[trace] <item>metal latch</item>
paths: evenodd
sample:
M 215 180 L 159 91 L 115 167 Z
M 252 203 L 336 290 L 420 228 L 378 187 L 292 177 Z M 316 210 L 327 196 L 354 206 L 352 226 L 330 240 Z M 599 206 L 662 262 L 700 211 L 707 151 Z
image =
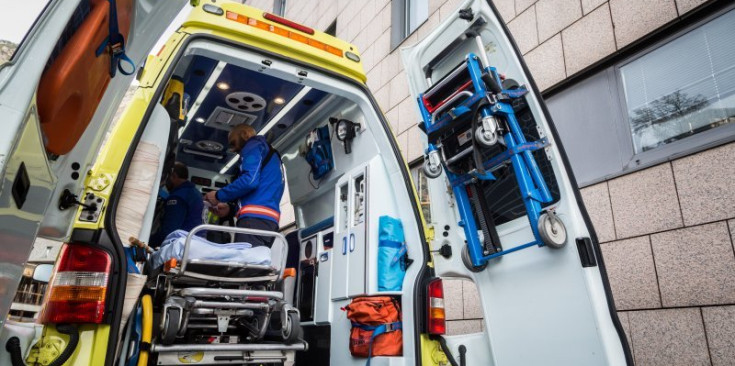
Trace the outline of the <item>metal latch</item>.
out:
M 230 316 L 228 313 L 227 315 L 223 314 L 217 314 L 217 324 L 218 332 L 223 333 L 227 331 L 230 321 Z
M 89 191 L 84 197 L 84 203 L 80 204 L 84 207 L 80 214 L 79 220 L 86 222 L 97 222 L 101 214 L 105 203 L 105 199 L 97 196 Z

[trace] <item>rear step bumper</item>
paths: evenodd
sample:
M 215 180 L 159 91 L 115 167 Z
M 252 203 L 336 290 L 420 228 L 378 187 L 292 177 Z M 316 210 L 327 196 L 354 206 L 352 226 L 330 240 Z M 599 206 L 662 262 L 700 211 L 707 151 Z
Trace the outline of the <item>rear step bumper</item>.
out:
M 288 345 L 286 344 L 229 344 L 188 344 L 160 345 L 154 344 L 151 348 L 151 352 L 156 353 L 181 352 L 198 352 L 235 351 L 247 352 L 258 351 L 305 351 L 309 348 L 306 342 L 301 342 Z
M 190 288 L 186 288 L 179 291 L 180 296 L 185 297 L 189 296 L 194 297 L 221 297 L 225 296 L 236 297 L 264 297 L 270 299 L 282 300 L 284 296 L 282 292 L 272 291 L 245 290 L 231 289 L 207 288 L 192 287 Z

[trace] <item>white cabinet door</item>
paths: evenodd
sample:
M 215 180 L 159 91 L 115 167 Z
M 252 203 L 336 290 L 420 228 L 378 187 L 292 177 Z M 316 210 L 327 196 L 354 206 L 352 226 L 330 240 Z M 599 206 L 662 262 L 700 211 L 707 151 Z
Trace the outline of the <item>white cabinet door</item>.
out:
M 367 237 L 366 232 L 368 216 L 367 214 L 368 210 L 367 203 L 368 182 L 367 167 L 362 167 L 350 177 L 350 209 L 351 213 L 350 230 L 348 241 L 348 267 L 349 271 L 348 282 L 347 295 L 351 297 L 363 295 L 366 293 L 366 274 L 368 255 L 367 257 L 366 243 Z
M 350 210 L 349 199 L 350 195 L 349 182 L 350 175 L 345 175 L 338 181 L 335 193 L 335 224 L 334 247 L 332 250 L 333 272 L 339 275 L 332 278 L 331 297 L 335 300 L 342 299 L 347 297 L 347 284 L 349 273 L 348 266 L 348 262 L 350 227 Z
M 319 252 L 316 259 L 318 268 L 316 293 L 315 302 L 315 313 L 314 320 L 317 324 L 322 323 L 328 323 L 331 319 L 331 308 L 330 303 L 332 295 L 327 296 L 330 292 L 332 284 L 332 267 L 334 254 L 336 253 L 335 248 L 326 251 L 324 245 L 326 240 L 333 241 L 331 237 L 333 233 L 326 231 L 318 234 Z
M 335 196 L 335 240 L 333 252 L 333 273 L 340 274 L 332 279 L 332 299 L 340 299 L 362 295 L 366 294 L 366 273 L 368 257 L 367 248 L 368 206 L 367 202 L 368 180 L 367 165 L 363 165 L 346 174 L 338 181 Z

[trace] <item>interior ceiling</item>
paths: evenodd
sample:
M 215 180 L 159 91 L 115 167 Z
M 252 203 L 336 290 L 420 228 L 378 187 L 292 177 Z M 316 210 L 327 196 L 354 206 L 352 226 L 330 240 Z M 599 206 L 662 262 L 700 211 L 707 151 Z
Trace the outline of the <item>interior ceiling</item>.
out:
M 191 144 L 179 144 L 177 151 L 177 159 L 188 166 L 217 172 L 233 158 L 234 154 L 227 152 L 224 158 L 220 159 L 193 154 L 190 151 L 201 151 L 195 144 L 200 141 L 214 141 L 227 148 L 228 144 L 227 137 L 228 131 L 211 127 L 197 121 L 198 117 L 207 120 L 217 107 L 257 116 L 250 124 L 259 132 L 275 116 L 292 101 L 293 97 L 303 89 L 303 85 L 290 82 L 255 71 L 228 64 L 224 68 L 196 111 L 187 125 L 181 139 L 191 141 Z M 193 56 L 184 78 L 185 92 L 189 97 L 190 110 L 219 62 L 216 60 L 200 56 Z M 325 97 L 327 93 L 312 89 L 287 112 L 271 130 L 270 138 L 279 136 Z M 248 98 L 240 102 L 231 98 L 232 92 L 241 99 L 254 94 L 256 99 Z M 226 91 L 215 86 L 221 82 L 230 86 Z M 280 104 L 274 103 L 275 98 L 283 98 L 286 103 Z M 259 105 L 260 101 L 257 97 L 263 98 L 266 102 L 264 106 Z M 233 167 L 226 174 L 233 174 L 237 168 Z

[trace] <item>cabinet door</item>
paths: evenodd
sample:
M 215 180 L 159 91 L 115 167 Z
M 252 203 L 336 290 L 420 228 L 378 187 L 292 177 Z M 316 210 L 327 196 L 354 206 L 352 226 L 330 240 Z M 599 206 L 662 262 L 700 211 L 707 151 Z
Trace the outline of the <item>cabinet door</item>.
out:
M 349 274 L 347 292 L 348 296 L 358 296 L 366 293 L 366 262 L 368 257 L 366 247 L 366 230 L 368 217 L 367 196 L 368 177 L 365 168 L 350 178 L 350 199 L 351 213 L 350 232 L 348 240 L 348 258 Z
M 349 199 L 350 195 L 349 182 L 349 176 L 345 176 L 338 184 L 336 191 L 335 205 L 336 209 L 335 214 L 335 225 L 334 246 L 332 250 L 333 272 L 339 274 L 332 279 L 331 294 L 332 299 L 342 299 L 347 297 L 347 284 L 350 271 L 348 265 L 350 226 L 350 214 Z
M 315 309 L 315 317 L 314 319 L 316 323 L 325 323 L 330 321 L 331 305 L 330 307 L 332 279 L 332 271 L 333 257 L 335 253 L 335 249 L 341 250 L 341 247 L 325 250 L 323 244 L 328 241 L 332 243 L 333 237 L 333 232 L 319 233 L 320 248 L 323 250 L 316 257 L 318 269 Z

